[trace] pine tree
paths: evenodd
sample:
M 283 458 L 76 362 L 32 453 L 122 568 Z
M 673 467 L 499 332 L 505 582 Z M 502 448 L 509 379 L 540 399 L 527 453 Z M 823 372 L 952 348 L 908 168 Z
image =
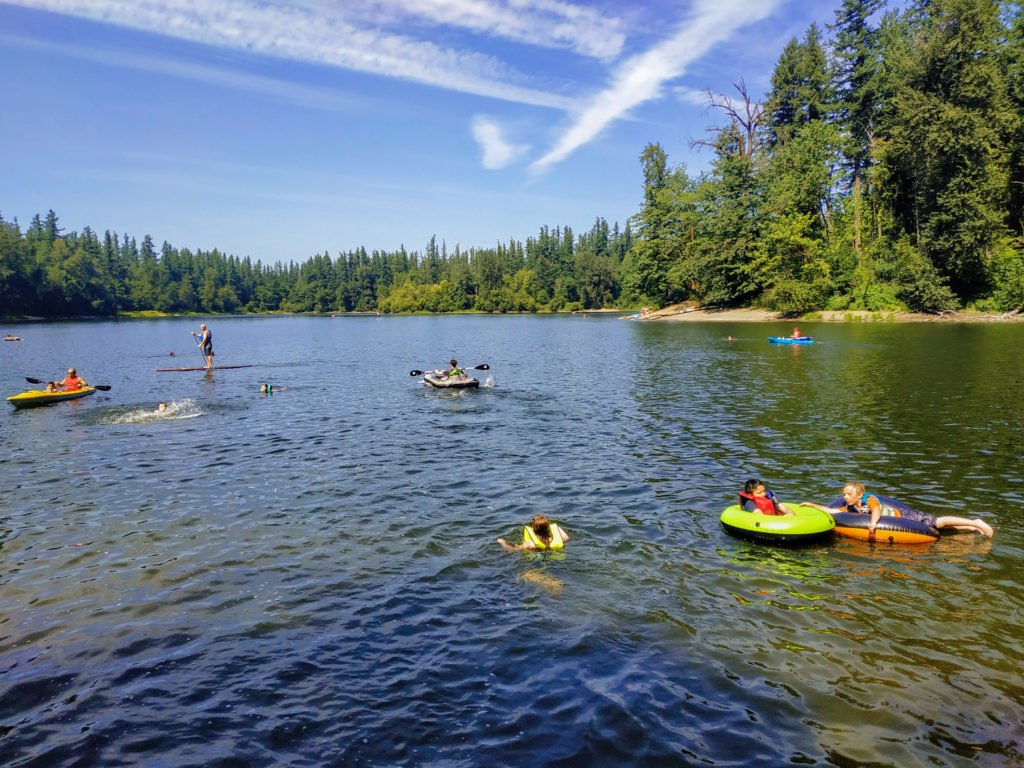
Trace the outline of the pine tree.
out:
M 880 103 L 879 82 L 881 62 L 876 31 L 868 21 L 884 4 L 884 0 L 843 0 L 842 6 L 836 13 L 836 22 L 831 28 L 835 33 L 834 55 L 835 59 L 834 74 L 835 95 L 837 100 L 836 113 L 840 128 L 847 139 L 844 149 L 853 213 L 853 247 L 859 259 L 863 259 L 863 227 L 862 214 L 864 197 L 871 199 L 870 172 L 875 144 Z

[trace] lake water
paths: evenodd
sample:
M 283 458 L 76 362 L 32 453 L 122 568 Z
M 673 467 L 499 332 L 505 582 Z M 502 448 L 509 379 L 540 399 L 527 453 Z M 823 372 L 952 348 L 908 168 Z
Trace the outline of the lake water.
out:
M 0 764 L 8 766 L 365 766 L 1012 765 L 1024 762 L 1024 525 L 1023 325 L 800 324 L 820 342 L 806 348 L 769 346 L 766 336 L 788 332 L 786 324 L 638 323 L 604 317 L 211 318 L 218 363 L 255 366 L 214 372 L 157 373 L 155 367 L 201 363 L 187 319 L 4 325 L 25 341 L 0 344 L 0 384 L 5 395 L 25 390 L 24 376 L 53 379 L 70 365 L 111 391 L 45 408 L 0 413 Z M 830 501 L 848 479 L 931 512 L 985 517 L 996 529 L 994 540 L 963 532 L 929 545 L 898 546 L 841 539 L 794 550 L 732 539 L 719 525 L 719 514 L 751 476 L 763 477 L 786 501 Z M 519 539 L 522 524 L 538 511 L 560 522 L 573 537 L 562 555 L 504 554 L 494 538 Z M 479 391 L 430 390 L 408 371 L 444 366 L 453 355 L 465 366 L 488 362 Z

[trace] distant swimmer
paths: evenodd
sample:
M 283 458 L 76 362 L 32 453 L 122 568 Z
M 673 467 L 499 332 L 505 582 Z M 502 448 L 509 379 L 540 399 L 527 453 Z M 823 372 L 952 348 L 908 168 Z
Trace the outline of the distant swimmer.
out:
M 498 538 L 497 542 L 505 551 L 510 552 L 526 550 L 561 549 L 570 538 L 568 533 L 555 523 L 551 522 L 544 516 L 539 514 L 534 516 L 531 522 L 523 528 L 523 542 L 518 545 L 511 545 L 503 538 Z
M 168 406 L 166 402 L 162 402 L 158 404 L 157 412 L 160 413 L 165 412 L 168 410 Z
M 20 337 L 8 334 L 3 337 L 4 342 L 5 341 L 20 341 L 23 339 Z
M 204 323 L 200 325 L 200 333 L 192 332 L 193 337 L 198 339 L 197 346 L 201 349 L 206 361 L 205 368 L 212 368 L 214 354 L 212 342 L 212 334 Z

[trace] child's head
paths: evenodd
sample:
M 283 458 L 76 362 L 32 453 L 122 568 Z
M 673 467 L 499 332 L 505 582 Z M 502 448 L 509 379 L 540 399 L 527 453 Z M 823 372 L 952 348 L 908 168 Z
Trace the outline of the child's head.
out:
M 47 383 L 46 387 L 47 391 L 51 392 L 56 391 L 57 387 L 56 388 L 56 383 L 52 381 L 51 381 Z
M 758 479 L 749 479 L 744 486 L 744 493 L 755 496 L 765 496 L 767 492 L 765 484 Z
M 160 412 L 166 411 L 168 407 L 166 402 L 160 402 L 158 406 L 158 411 L 162 411 Z
M 531 522 L 532 531 L 546 544 L 550 542 L 553 537 L 551 530 L 550 523 L 545 516 L 539 514 L 534 516 Z
M 855 482 L 851 482 L 844 486 L 842 494 L 844 500 L 849 504 L 859 501 L 865 492 L 865 488 L 863 484 Z
M 457 360 L 455 359 L 451 359 L 450 362 L 450 364 L 452 368 L 457 367 Z

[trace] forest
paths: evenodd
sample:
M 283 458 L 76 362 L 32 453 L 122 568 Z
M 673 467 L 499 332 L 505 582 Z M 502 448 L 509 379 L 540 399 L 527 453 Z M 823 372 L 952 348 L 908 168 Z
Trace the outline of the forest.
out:
M 816 310 L 1013 311 L 1024 309 L 1024 4 L 995 0 L 915 0 L 895 11 L 883 0 L 843 0 L 832 23 L 788 42 L 778 57 L 767 94 L 752 94 L 741 79 L 729 94 L 706 93 L 714 124 L 692 145 L 711 154 L 710 169 L 693 177 L 654 141 L 638 153 L 643 179 L 641 208 L 620 226 L 597 215 L 590 231 L 577 233 L 567 226 L 542 226 L 535 237 L 466 250 L 432 238 L 422 251 L 367 251 L 365 247 L 274 265 L 213 251 L 195 251 L 125 234 L 63 231 L 55 211 L 35 216 L 26 229 L 0 216 L 0 316 L 104 316 L 127 312 L 506 312 L 561 311 L 693 302 L 705 306 L 759 306 L 796 315 Z

